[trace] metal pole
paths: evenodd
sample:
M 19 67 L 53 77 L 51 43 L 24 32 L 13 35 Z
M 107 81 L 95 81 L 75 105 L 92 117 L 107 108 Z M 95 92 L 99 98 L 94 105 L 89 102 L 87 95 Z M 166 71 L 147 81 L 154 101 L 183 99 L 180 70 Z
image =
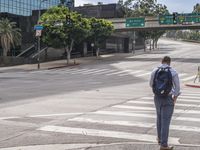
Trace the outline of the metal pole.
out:
M 135 42 L 136 44 L 135 37 L 135 32 L 134 30 L 133 37 L 133 54 L 135 54 Z
M 41 40 L 40 42 L 40 36 L 38 36 L 38 48 L 37 46 L 38 51 L 38 55 L 37 59 L 38 63 L 38 67 L 36 68 L 40 69 L 40 44 Z M 38 23 L 39 25 L 39 22 L 41 14 L 41 5 L 43 1 L 41 0 L 39 6 L 38 19 L 37 25 Z
M 41 39 L 39 35 L 38 38 L 38 48 L 37 46 L 38 50 L 38 55 L 37 59 L 38 63 L 38 69 L 40 69 L 40 58 L 41 44 Z M 44 2 L 48 0 L 40 0 L 39 7 L 38 17 L 38 21 L 37 24 L 39 24 L 39 22 L 41 14 L 41 9 L 42 5 L 41 7 L 43 1 Z

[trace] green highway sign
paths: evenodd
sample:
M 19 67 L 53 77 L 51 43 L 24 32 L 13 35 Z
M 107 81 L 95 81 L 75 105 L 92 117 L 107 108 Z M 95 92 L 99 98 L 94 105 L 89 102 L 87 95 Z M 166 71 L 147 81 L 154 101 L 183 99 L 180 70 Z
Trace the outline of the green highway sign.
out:
M 129 27 L 144 27 L 145 25 L 145 18 L 127 18 L 126 21 L 126 25 L 127 29 Z
M 173 21 L 173 15 L 162 15 L 164 16 L 159 16 L 159 24 L 162 25 L 167 25 L 175 23 Z
M 189 24 L 200 23 L 200 14 L 192 13 L 188 13 L 190 14 L 177 14 L 177 16 L 174 16 L 170 14 L 168 15 L 160 15 L 159 18 L 159 24 L 162 25 L 177 24 Z

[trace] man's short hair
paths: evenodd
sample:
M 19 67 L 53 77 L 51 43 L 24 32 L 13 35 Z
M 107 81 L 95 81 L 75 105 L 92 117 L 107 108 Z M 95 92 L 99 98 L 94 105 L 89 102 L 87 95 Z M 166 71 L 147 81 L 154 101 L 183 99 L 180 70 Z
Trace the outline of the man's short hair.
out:
M 170 64 L 171 62 L 171 58 L 169 56 L 165 56 L 164 58 L 163 56 L 162 63 L 165 63 Z

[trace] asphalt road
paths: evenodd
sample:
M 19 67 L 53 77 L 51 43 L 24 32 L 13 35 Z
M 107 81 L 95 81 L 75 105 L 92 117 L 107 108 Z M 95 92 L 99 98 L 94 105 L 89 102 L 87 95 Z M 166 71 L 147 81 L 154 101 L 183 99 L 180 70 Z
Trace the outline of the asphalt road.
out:
M 73 67 L 48 70 L 35 71 L 7 72 L 0 73 L 0 148 L 26 146 L 35 145 L 69 144 L 68 147 L 73 148 L 80 147 L 84 144 L 89 145 L 133 142 L 156 143 L 155 116 L 155 111 L 152 98 L 152 93 L 148 82 L 150 74 L 153 68 L 159 65 L 162 57 L 168 55 L 172 57 L 172 65 L 179 73 L 181 81 L 181 87 L 182 93 L 176 105 L 176 108 L 172 122 L 170 136 L 170 143 L 175 145 L 200 146 L 200 97 L 200 90 L 192 88 L 185 87 L 184 83 L 191 82 L 194 78 L 197 72 L 197 68 L 200 62 L 200 44 L 189 43 L 176 41 L 161 40 L 159 44 L 159 50 L 138 55 L 128 54 L 120 57 L 109 59 L 109 54 L 107 60 L 99 60 L 92 64 L 86 64 Z

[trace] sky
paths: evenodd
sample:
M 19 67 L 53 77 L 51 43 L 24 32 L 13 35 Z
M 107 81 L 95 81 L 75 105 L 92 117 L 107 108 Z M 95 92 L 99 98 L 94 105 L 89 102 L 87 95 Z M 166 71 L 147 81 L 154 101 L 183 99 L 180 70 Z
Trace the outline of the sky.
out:
M 168 8 L 168 9 L 172 14 L 172 12 L 185 13 L 191 13 L 193 9 L 193 7 L 196 3 L 200 3 L 200 0 L 156 0 L 159 2 L 157 3 L 165 4 Z M 112 3 L 116 3 L 119 1 L 117 0 L 75 0 L 75 6 L 83 6 L 81 5 L 89 3 L 93 4 L 97 4 L 97 2 L 103 2 L 105 4 Z

